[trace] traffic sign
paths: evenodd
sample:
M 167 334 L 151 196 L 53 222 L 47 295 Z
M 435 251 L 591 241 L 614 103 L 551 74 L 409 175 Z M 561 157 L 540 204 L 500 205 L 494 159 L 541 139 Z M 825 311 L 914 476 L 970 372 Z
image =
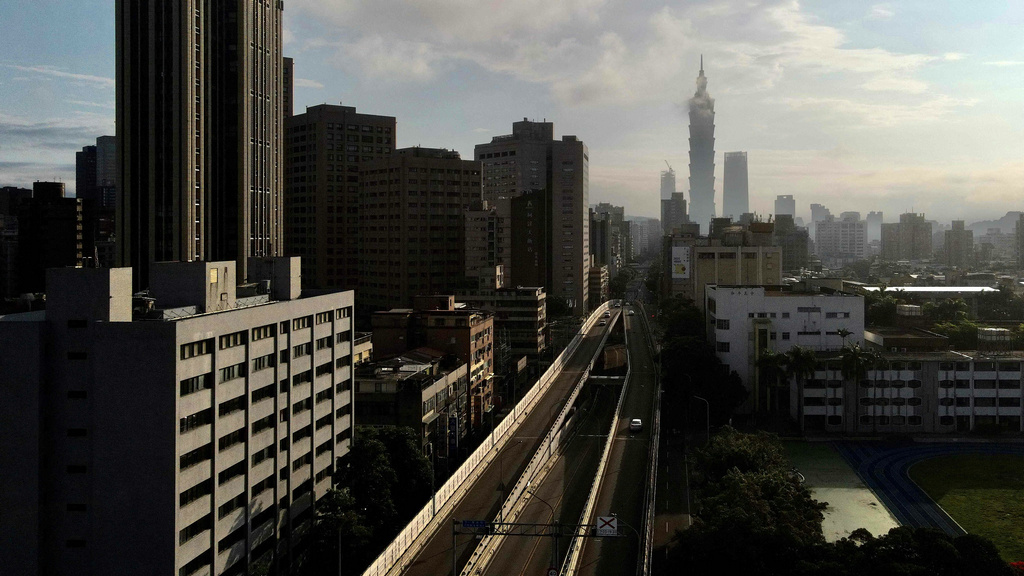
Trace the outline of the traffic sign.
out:
M 463 527 L 468 528 L 485 528 L 488 526 L 488 522 L 483 520 L 463 520 L 461 523 Z
M 617 519 L 614 515 L 610 517 L 598 517 L 597 530 L 597 536 L 618 536 Z

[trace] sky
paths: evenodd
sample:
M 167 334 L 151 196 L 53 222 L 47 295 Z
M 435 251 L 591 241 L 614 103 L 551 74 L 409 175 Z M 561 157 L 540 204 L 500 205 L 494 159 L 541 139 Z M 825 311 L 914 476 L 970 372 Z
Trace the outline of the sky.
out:
M 822 203 L 833 212 L 883 210 L 888 222 L 911 210 L 940 221 L 994 218 L 1024 206 L 1024 2 L 1013 0 L 872 2 L 817 0 L 722 0 L 698 1 L 596 0 L 285 0 L 285 54 L 296 59 L 296 112 L 319 103 L 343 103 L 363 112 L 397 117 L 397 146 L 447 147 L 472 159 L 474 145 L 511 132 L 511 123 L 522 118 L 553 121 L 556 135 L 573 134 L 587 143 L 590 155 L 590 201 L 624 205 L 628 215 L 659 216 L 659 176 L 667 161 L 676 171 L 679 191 L 686 191 L 688 140 L 687 101 L 693 94 L 702 53 L 710 95 L 716 99 L 716 203 L 721 207 L 723 153 L 748 151 L 751 210 L 769 216 L 776 194 L 794 194 L 799 216 L 808 217 L 810 203 Z M 29 185 L 35 179 L 61 179 L 74 189 L 74 152 L 114 129 L 114 0 L 4 0 L 0 2 L 0 185 Z

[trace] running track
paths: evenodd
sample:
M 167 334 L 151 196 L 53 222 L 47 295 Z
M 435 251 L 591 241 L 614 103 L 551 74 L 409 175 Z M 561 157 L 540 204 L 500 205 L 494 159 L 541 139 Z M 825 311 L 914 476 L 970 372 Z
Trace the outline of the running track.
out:
M 965 531 L 956 523 L 909 478 L 908 472 L 910 467 L 917 462 L 939 456 L 958 454 L 1009 454 L 1024 455 L 1024 444 L 1014 443 L 975 443 L 847 442 L 832 442 L 833 446 L 854 469 L 865 483 L 879 498 L 901 525 L 938 528 L 953 536 L 964 535 Z

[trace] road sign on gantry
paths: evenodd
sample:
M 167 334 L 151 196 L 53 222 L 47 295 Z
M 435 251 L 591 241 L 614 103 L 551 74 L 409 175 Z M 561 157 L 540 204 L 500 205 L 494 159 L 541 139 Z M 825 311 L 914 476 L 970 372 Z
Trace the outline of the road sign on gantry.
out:
M 613 516 L 609 517 L 597 517 L 597 536 L 618 536 L 617 522 L 617 518 Z

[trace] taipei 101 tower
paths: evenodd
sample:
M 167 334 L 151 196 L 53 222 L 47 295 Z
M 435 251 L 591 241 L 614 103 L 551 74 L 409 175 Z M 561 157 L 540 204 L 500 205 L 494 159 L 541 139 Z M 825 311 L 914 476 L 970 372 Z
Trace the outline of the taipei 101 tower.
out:
M 703 58 L 701 55 L 701 68 L 696 81 L 697 91 L 689 101 L 690 137 L 689 167 L 690 171 L 690 206 L 689 215 L 690 221 L 700 225 L 702 233 L 708 233 L 711 219 L 715 216 L 714 187 L 714 99 L 710 97 L 707 91 L 707 79 L 704 74 L 703 65 Z

